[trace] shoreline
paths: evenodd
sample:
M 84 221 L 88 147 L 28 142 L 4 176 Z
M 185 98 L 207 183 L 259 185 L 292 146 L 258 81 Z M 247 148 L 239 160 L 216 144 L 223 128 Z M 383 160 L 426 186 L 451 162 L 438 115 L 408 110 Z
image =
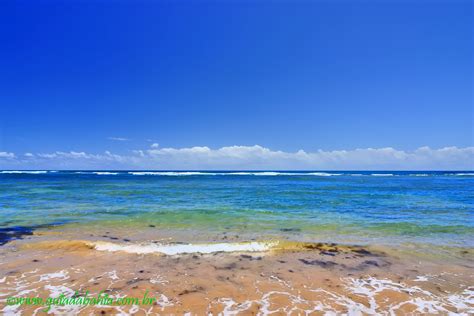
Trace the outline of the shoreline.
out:
M 223 247 L 248 244 L 263 250 L 274 251 L 279 249 L 296 250 L 308 247 L 316 248 L 330 246 L 337 246 L 341 248 L 369 248 L 377 252 L 382 252 L 406 259 L 446 262 L 457 264 L 469 263 L 474 261 L 474 245 L 458 242 L 438 244 L 429 239 L 425 242 L 421 240 L 399 239 L 388 236 L 383 239 L 369 238 L 365 240 L 344 235 L 334 238 L 326 233 L 319 235 L 290 230 L 274 232 L 259 233 L 241 230 L 225 230 L 215 229 L 215 231 L 198 229 L 163 229 L 154 225 L 133 225 L 129 227 L 110 225 L 105 226 L 97 224 L 91 226 L 87 224 L 72 224 L 39 228 L 13 241 L 19 244 L 34 244 L 39 242 L 74 241 L 100 245 L 99 250 L 106 251 L 109 246 L 111 250 L 118 251 L 124 249 L 132 253 L 147 253 L 160 252 L 160 247 L 178 246 L 183 248 L 191 247 L 190 252 L 199 252 L 199 247 L 207 248 L 213 245 Z M 202 253 L 215 251 L 211 249 L 202 249 Z M 183 254 L 187 251 L 178 250 Z M 170 254 L 166 249 L 164 254 Z M 137 247 L 135 252 L 132 247 Z

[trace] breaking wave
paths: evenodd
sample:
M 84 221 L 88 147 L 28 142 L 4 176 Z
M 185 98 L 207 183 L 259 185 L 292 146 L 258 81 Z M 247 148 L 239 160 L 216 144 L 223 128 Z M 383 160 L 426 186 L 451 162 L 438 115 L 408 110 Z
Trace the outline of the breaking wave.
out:
M 434 177 L 438 176 L 449 177 L 474 177 L 474 172 L 417 172 L 415 171 L 410 173 L 404 172 L 392 172 L 390 173 L 363 171 L 357 173 L 345 171 L 346 172 L 315 172 L 309 171 L 305 172 L 301 171 L 61 171 L 31 170 L 2 170 L 0 174 L 32 174 L 36 175 L 49 174 L 70 174 L 93 175 L 98 175 L 109 176 L 113 175 L 146 176 L 173 176 L 177 177 L 186 176 L 261 176 L 272 177 L 277 176 L 322 177 L 340 176 L 347 177 L 391 177 L 395 176 L 410 177 Z
M 155 244 L 147 244 L 139 245 L 135 244 L 131 245 L 110 243 L 111 242 L 96 242 L 92 244 L 94 248 L 99 251 L 105 251 L 114 252 L 119 251 L 138 254 L 149 254 L 154 253 L 168 255 L 173 255 L 197 253 L 201 253 L 206 254 L 218 252 L 264 252 L 269 250 L 276 244 L 269 242 L 258 242 L 236 243 L 219 243 L 197 244 L 169 244 L 165 245 Z
M 47 171 L 23 171 L 11 170 L 7 170 L 3 171 L 0 171 L 1 174 L 45 174 L 49 172 Z

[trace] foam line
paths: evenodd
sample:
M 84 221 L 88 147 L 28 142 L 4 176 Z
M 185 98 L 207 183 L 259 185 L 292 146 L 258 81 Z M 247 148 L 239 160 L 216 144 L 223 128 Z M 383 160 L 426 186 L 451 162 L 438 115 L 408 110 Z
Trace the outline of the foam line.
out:
M 198 244 L 171 244 L 167 245 L 151 244 L 129 245 L 106 242 L 96 242 L 92 244 L 95 250 L 114 252 L 119 251 L 138 254 L 149 254 L 154 253 L 168 255 L 172 255 L 196 253 L 202 253 L 206 254 L 218 252 L 264 252 L 269 250 L 278 243 L 272 242 L 259 242 L 237 243 L 220 243 Z

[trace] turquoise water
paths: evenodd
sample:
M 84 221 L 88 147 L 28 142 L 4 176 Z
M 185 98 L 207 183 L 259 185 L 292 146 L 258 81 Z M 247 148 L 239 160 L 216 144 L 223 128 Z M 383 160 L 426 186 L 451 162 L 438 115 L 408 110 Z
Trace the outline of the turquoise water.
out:
M 0 171 L 0 236 L 7 237 L 13 232 L 28 231 L 51 225 L 95 225 L 121 227 L 153 227 L 179 230 L 188 229 L 197 232 L 217 232 L 228 231 L 252 234 L 284 235 L 296 239 L 371 242 L 415 242 L 474 247 L 474 173 L 470 172 L 304 172 L 172 172 L 84 171 L 28 172 Z

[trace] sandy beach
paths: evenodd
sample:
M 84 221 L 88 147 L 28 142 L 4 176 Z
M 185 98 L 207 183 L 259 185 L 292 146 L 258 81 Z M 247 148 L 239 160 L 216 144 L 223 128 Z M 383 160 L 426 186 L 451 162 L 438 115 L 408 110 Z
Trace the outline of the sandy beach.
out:
M 340 314 L 357 315 L 456 314 L 467 315 L 474 312 L 474 276 L 472 266 L 473 251 L 460 249 L 448 261 L 412 255 L 393 249 L 377 247 L 284 241 L 241 241 L 233 235 L 206 243 L 189 244 L 164 235 L 156 240 L 134 240 L 118 235 L 118 231 L 104 233 L 104 237 L 91 233 L 87 239 L 70 239 L 78 232 L 62 233 L 52 229 L 39 231 L 23 239 L 10 242 L 0 249 L 1 267 L 0 278 L 1 310 L 4 314 L 41 315 L 46 313 L 92 315 L 100 314 L 169 315 L 209 315 L 317 315 Z M 136 298 L 141 300 L 110 304 L 76 305 L 66 301 L 40 305 L 7 305 L 5 299 L 9 297 L 58 297 L 61 293 L 67 298 L 81 297 Z M 153 298 L 153 304 L 142 304 L 143 296 Z

